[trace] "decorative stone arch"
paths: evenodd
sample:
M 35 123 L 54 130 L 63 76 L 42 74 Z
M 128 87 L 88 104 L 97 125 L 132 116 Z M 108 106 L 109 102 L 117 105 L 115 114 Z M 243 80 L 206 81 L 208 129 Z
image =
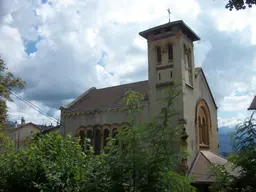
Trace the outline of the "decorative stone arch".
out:
M 86 131 L 86 127 L 85 126 L 81 126 L 77 129 L 76 130 L 75 137 L 78 137 L 80 135 L 80 131 L 84 131 L 85 132 Z
M 206 101 L 205 100 L 200 98 L 197 102 L 196 109 L 195 121 L 197 130 L 197 136 L 198 150 L 203 149 L 209 149 L 210 147 L 210 143 L 211 127 L 212 127 L 211 120 L 211 116 L 209 108 Z
M 115 135 L 115 131 L 118 131 L 120 129 L 120 125 L 121 124 L 115 123 L 111 125 L 111 136 L 113 137 Z
M 85 137 L 86 133 L 86 128 L 84 126 L 80 126 L 76 131 L 76 137 L 80 137 L 80 142 L 79 142 L 81 146 L 82 150 L 86 149 L 85 148 L 86 143 L 85 139 L 86 135 Z

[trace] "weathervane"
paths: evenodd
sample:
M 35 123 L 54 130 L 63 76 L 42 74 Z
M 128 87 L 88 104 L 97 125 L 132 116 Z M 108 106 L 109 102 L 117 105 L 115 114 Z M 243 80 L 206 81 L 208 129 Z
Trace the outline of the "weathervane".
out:
M 170 15 L 171 13 L 169 8 L 167 9 L 169 17 L 169 23 L 170 21 Z

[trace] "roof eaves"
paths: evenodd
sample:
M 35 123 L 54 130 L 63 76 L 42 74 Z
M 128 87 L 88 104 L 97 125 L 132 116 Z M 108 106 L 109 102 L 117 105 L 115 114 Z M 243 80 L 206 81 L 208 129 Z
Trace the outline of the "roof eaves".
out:
M 105 109 L 109 109 L 107 108 L 112 109 L 121 108 L 127 105 L 123 104 L 117 104 L 119 105 L 114 105 L 102 106 L 97 108 L 93 108 L 82 110 L 84 111 L 79 111 L 80 112 L 84 112 L 95 111 Z M 69 113 L 77 112 L 78 111 L 73 111 L 73 110 L 68 109 L 64 112 Z M 140 102 L 140 104 L 145 104 L 149 102 L 150 101 L 144 101 Z
M 145 38 L 146 39 L 147 39 L 147 35 L 152 32 L 159 29 L 169 26 L 180 25 L 187 30 L 192 34 L 194 42 L 195 41 L 200 40 L 200 38 L 186 23 L 182 20 L 178 20 L 176 21 L 170 22 L 154 27 L 151 28 L 146 30 L 139 33 L 139 35 Z

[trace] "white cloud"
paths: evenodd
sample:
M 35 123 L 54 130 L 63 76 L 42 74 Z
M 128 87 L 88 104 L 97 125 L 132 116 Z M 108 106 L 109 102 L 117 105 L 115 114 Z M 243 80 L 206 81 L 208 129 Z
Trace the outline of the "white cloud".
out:
M 0 52 L 1 56 L 8 65 L 8 67 L 10 70 L 14 70 L 23 60 L 25 56 L 23 41 L 22 42 L 21 36 L 18 29 L 17 28 L 13 28 L 5 25 L 4 26 L 0 26 Z
M 253 34 L 256 34 L 256 28 L 255 23 L 256 17 L 255 10 L 253 9 L 247 9 L 244 11 L 233 11 L 225 10 L 225 11 L 218 9 L 214 9 L 210 12 L 215 19 L 215 23 L 220 30 L 229 32 L 236 31 L 241 31 L 248 26 L 251 31 L 249 31 Z M 251 42 L 252 43 L 256 45 L 256 39 L 255 35 L 250 35 L 249 38 Z M 248 36 L 241 33 L 241 37 L 242 39 L 246 38 L 247 40 Z M 247 43 L 249 42 L 247 41 L 243 41 Z M 240 39 L 237 40 L 240 41 Z
M 237 115 L 230 118 L 226 118 L 218 117 L 218 125 L 219 127 L 228 126 L 232 128 L 233 128 L 237 125 L 241 123 L 245 120 L 246 117 L 248 117 L 247 113 L 243 112 L 245 113 L 238 113 Z
M 246 95 L 242 96 L 226 96 L 222 101 L 220 105 L 222 105 L 221 106 L 220 110 L 223 111 L 229 112 L 246 111 L 249 106 L 251 102 L 253 97 L 251 96 Z

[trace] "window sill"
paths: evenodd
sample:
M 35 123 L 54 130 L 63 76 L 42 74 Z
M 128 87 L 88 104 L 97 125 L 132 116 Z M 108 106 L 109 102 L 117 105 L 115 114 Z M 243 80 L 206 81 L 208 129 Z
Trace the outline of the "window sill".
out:
M 209 145 L 203 144 L 199 144 L 200 148 L 209 149 L 211 147 Z
M 187 86 L 192 89 L 194 89 L 193 86 L 187 83 L 186 82 L 186 86 Z

